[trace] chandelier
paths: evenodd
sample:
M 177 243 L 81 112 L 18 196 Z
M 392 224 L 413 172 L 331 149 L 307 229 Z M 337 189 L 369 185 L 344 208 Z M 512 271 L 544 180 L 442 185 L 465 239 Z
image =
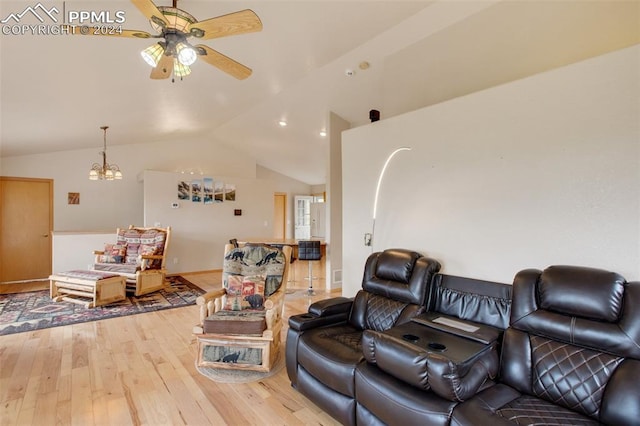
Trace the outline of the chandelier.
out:
M 119 168 L 116 164 L 111 164 L 107 163 L 106 154 L 106 132 L 109 126 L 103 126 L 99 127 L 104 131 L 104 146 L 103 150 L 100 154 L 102 155 L 102 164 L 95 163 L 93 164 L 89 173 L 89 180 L 121 180 L 123 176 Z

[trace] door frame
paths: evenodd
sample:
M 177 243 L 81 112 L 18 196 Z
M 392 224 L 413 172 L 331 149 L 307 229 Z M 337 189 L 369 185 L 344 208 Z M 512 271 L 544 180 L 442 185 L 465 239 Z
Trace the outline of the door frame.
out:
M 276 206 L 275 199 L 277 197 L 281 197 L 283 198 L 282 209 L 282 224 L 281 224 L 283 232 L 283 238 L 287 239 L 286 238 L 287 234 L 287 204 L 288 200 L 286 192 L 275 192 L 274 195 L 274 207 Z M 275 217 L 274 219 L 274 228 L 276 224 L 275 221 Z
M 52 259 L 53 241 L 53 229 L 54 223 L 53 218 L 54 210 L 54 204 L 53 200 L 54 196 L 54 183 L 53 179 L 43 178 L 16 177 L 4 176 L 0 176 L 0 181 L 29 182 L 47 183 L 49 187 L 49 198 L 48 203 L 49 213 L 48 222 L 49 220 L 48 229 L 49 236 L 48 251 L 49 276 L 51 274 L 53 263 Z M 0 205 L 0 223 L 2 223 L 5 211 L 2 205 Z M 3 256 L 2 249 L 5 245 L 0 243 L 0 257 Z M 6 238 L 5 233 L 1 234 L 0 239 Z M 28 246 L 25 250 L 33 252 Z M 25 281 L 31 281 L 30 279 Z

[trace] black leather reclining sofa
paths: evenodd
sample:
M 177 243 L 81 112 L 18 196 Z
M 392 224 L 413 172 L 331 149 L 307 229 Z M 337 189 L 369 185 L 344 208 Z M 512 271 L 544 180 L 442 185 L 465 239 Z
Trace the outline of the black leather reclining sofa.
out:
M 408 250 L 394 249 L 371 255 L 366 262 L 362 288 L 354 299 L 340 297 L 313 303 L 306 314 L 290 317 L 286 348 L 286 366 L 291 385 L 344 425 L 452 425 L 459 426 L 542 425 L 640 425 L 640 282 L 627 282 L 618 274 L 591 268 L 564 266 L 553 266 L 543 270 L 525 270 L 517 274 L 513 286 L 441 274 L 439 262 Z M 424 290 L 419 290 L 416 283 L 424 283 Z

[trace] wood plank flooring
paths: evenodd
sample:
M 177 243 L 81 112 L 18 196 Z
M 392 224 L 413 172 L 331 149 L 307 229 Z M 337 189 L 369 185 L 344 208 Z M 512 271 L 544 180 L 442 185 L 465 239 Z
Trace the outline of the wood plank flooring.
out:
M 181 308 L 10 335 L 0 337 L 0 425 L 161 425 L 338 425 L 333 419 L 291 387 L 285 369 L 262 381 L 245 384 L 231 384 L 217 383 L 199 374 L 195 368 L 196 344 L 191 330 L 198 317 L 197 306 Z M 285 316 L 305 312 L 312 301 L 340 295 L 340 289 L 329 293 L 317 290 L 315 296 L 308 297 L 303 289 L 307 284 L 298 278 L 296 292 L 286 296 Z M 220 273 L 192 274 L 186 277 L 206 291 L 220 287 Z

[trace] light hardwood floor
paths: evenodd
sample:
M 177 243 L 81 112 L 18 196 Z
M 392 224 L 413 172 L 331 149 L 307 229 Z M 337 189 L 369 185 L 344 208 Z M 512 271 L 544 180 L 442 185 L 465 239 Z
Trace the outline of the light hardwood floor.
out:
M 248 384 L 231 384 L 217 383 L 199 374 L 195 368 L 196 346 L 191 330 L 197 321 L 198 314 L 197 305 L 175 309 L 4 336 L 0 336 L 0 425 L 291 425 L 338 425 L 333 419 L 291 387 L 285 369 L 266 379 Z M 316 296 L 308 297 L 303 289 L 307 284 L 301 279 L 305 274 L 297 264 L 298 280 L 288 287 L 299 287 L 296 292 L 286 296 L 285 316 L 305 312 L 312 301 L 340 295 L 339 290 L 328 293 L 316 290 Z M 220 273 L 187 275 L 188 279 L 207 291 L 220 287 Z

